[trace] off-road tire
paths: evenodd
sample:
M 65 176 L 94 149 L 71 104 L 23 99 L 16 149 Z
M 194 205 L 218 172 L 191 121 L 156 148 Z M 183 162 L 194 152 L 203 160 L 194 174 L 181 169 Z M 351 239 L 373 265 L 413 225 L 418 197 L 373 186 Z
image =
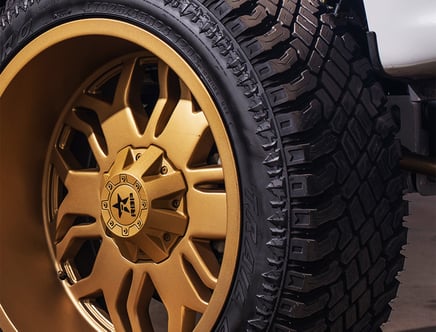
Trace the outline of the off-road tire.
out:
M 406 241 L 406 229 L 401 225 L 405 210 L 402 198 L 403 183 L 399 167 L 400 149 L 395 137 L 398 127 L 385 105 L 386 99 L 366 55 L 357 42 L 360 32 L 338 17 L 319 0 L 224 0 L 106 1 L 12 1 L 0 19 L 1 71 L 5 68 L 24 46 L 44 31 L 62 23 L 94 17 L 104 17 L 126 21 L 155 34 L 177 49 L 202 79 L 217 104 L 231 140 L 237 164 L 241 199 L 241 232 L 238 261 L 231 289 L 215 326 L 216 331 L 377 331 L 390 315 L 389 303 L 396 295 L 399 284 L 395 277 L 403 266 L 404 258 L 400 252 Z M 2 120 L 14 116 L 12 110 L 0 109 Z M 31 20 L 32 29 L 21 29 Z M 3 162 L 9 158 L 2 153 Z

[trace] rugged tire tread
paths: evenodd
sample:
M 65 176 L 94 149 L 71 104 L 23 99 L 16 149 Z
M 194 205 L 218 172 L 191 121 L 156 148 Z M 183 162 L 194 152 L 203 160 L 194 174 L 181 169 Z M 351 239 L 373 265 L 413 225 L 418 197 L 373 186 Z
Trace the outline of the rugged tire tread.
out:
M 399 143 L 393 138 L 398 129 L 391 115 L 384 106 L 385 100 L 381 86 L 377 83 L 370 65 L 352 35 L 347 30 L 347 23 L 338 21 L 322 4 L 314 0 L 260 1 L 245 1 L 239 7 L 231 0 L 212 5 L 207 1 L 202 1 L 223 23 L 242 46 L 265 90 L 274 115 L 273 121 L 280 137 L 287 189 L 292 200 L 292 207 L 289 212 L 290 228 L 277 239 L 274 231 L 270 243 L 280 244 L 273 247 L 289 249 L 270 254 L 285 256 L 288 263 L 282 283 L 283 292 L 270 291 L 280 286 L 280 271 L 272 271 L 263 275 L 267 286 L 259 296 L 269 296 L 269 301 L 258 305 L 257 315 L 249 323 L 251 329 L 258 330 L 268 327 L 275 331 L 375 331 L 387 318 L 390 310 L 388 304 L 395 295 L 398 284 L 394 277 L 403 268 L 404 257 L 399 253 L 406 240 L 406 231 L 401 225 L 405 211 L 401 197 L 402 181 L 398 166 L 400 154 Z M 272 228 L 279 224 L 283 227 L 284 219 L 272 216 L 269 221 Z M 227 8 L 225 14 L 218 8 Z

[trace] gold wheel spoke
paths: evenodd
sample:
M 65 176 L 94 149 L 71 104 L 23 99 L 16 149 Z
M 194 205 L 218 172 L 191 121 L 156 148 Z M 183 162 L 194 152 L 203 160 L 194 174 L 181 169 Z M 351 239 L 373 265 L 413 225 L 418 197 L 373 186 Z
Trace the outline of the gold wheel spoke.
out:
M 198 285 L 197 281 L 193 281 L 188 273 L 182 263 L 183 257 L 175 258 L 170 264 L 169 263 L 163 273 L 169 278 L 153 278 L 154 285 L 164 304 L 168 311 L 169 321 L 172 319 L 179 321 L 181 317 L 179 315 L 183 307 L 189 308 L 197 312 L 203 313 L 207 307 L 210 293 L 208 293 L 203 284 Z M 173 295 L 177 293 L 177 297 Z
M 209 166 L 207 167 L 198 168 L 192 169 L 186 169 L 185 175 L 187 182 L 193 184 L 193 185 L 211 183 L 224 183 L 224 179 L 223 168 L 220 166 Z
M 170 88 L 166 87 L 169 95 L 160 99 L 156 105 L 146 129 L 146 137 L 164 149 L 177 168 L 184 169 L 191 158 L 197 146 L 208 127 L 208 123 L 206 118 L 203 113 L 194 111 L 193 100 L 192 96 L 187 87 L 180 81 L 181 96 L 175 101 L 170 92 Z
M 168 253 L 166 252 L 146 234 L 144 232 L 140 232 L 132 238 L 132 241 L 146 254 L 155 262 L 159 262 L 163 260 L 168 257 Z
M 56 254 L 57 258 L 61 261 L 67 258 L 75 252 L 80 244 L 80 239 L 93 238 L 98 238 L 101 234 L 101 229 L 99 224 L 93 223 L 94 224 L 75 226 L 70 228 L 67 232 L 63 238 L 56 246 Z
M 67 162 L 64 157 L 59 150 L 55 148 L 55 149 L 52 150 L 51 156 L 51 160 L 50 160 L 56 171 L 59 177 L 62 181 L 64 184 L 66 179 L 66 178 L 71 169 L 70 163 Z
M 82 299 L 86 297 L 96 294 L 99 290 L 100 292 L 101 288 L 99 284 L 95 282 L 95 278 L 91 275 L 78 281 L 72 285 L 70 286 L 70 290 L 74 297 L 78 299 Z
M 179 235 L 184 235 L 187 223 L 187 218 L 180 214 L 175 211 L 160 209 L 154 209 L 154 208 L 149 211 L 149 219 L 147 222 L 147 226 L 155 229 Z
M 104 150 L 106 148 L 102 144 L 102 139 L 103 138 L 99 137 L 101 133 L 95 132 L 95 128 L 93 128 L 88 122 L 84 121 L 78 116 L 77 112 L 73 110 L 73 112 L 70 112 L 68 117 L 66 118 L 65 123 L 74 129 L 82 133 L 87 137 L 90 148 L 99 164 L 103 164 L 106 157 Z M 93 97 L 87 96 L 89 98 Z
M 97 217 L 100 211 L 100 199 L 99 201 L 100 194 L 99 190 L 101 181 L 99 173 L 93 172 L 73 171 L 69 171 L 65 180 L 65 186 L 68 190 L 68 192 L 61 204 L 59 208 L 58 219 L 67 214 L 90 215 L 90 216 Z
M 189 262 L 197 273 L 204 285 L 210 289 L 215 289 L 217 282 L 218 275 L 219 271 L 219 264 L 215 256 L 210 247 L 209 243 L 203 242 L 198 242 L 196 246 L 190 240 L 186 250 L 184 251 L 184 255 Z
M 127 302 L 127 310 L 133 330 L 138 331 L 153 331 L 153 329 L 149 313 L 149 307 L 154 291 L 154 287 L 148 274 L 141 272 L 136 272 L 135 270 Z
M 147 144 L 154 142 L 155 137 L 159 135 L 165 126 L 179 99 L 179 86 L 178 79 L 171 77 L 171 71 L 169 67 L 166 63 L 159 61 L 158 66 L 159 93 L 159 97 L 155 105 L 152 113 L 148 121 L 144 135 L 144 138 Z
M 157 178 L 146 182 L 146 186 L 147 192 L 151 200 L 161 198 L 173 194 L 181 192 L 185 189 L 185 183 L 182 175 L 180 172 L 177 172 L 166 175 L 160 176 Z
M 168 331 L 173 331 L 190 332 L 194 329 L 196 322 L 196 313 L 182 306 L 177 306 L 168 310 L 169 317 L 168 318 Z
M 157 140 L 158 144 L 165 149 L 170 159 L 175 163 L 176 167 L 183 169 L 185 168 L 192 156 L 204 132 L 208 126 L 207 120 L 202 112 L 193 113 L 192 108 L 192 100 L 185 100 L 181 99 L 175 109 L 164 130 Z
M 118 110 L 109 117 L 102 121 L 102 128 L 107 145 L 109 156 L 113 156 L 125 147 L 131 145 L 139 145 L 141 136 L 136 125 L 135 119 L 130 108 L 126 107 Z
M 134 162 L 132 166 L 129 168 L 129 172 L 133 173 L 134 174 L 140 178 L 145 173 L 156 163 L 162 158 L 163 154 L 162 150 L 159 149 L 153 146 L 150 146 L 145 153 L 140 156 L 138 160 Z
M 85 92 L 77 98 L 74 105 L 76 109 L 82 108 L 88 110 L 94 111 L 100 119 L 103 118 L 103 119 L 113 114 L 113 108 L 111 104 L 100 99 L 95 96 L 88 94 Z
M 69 287 L 75 297 L 79 299 L 92 298 L 100 292 L 103 293 L 108 310 L 116 330 L 130 330 L 130 324 L 128 320 L 126 304 L 131 283 L 131 276 L 132 272 L 124 260 L 120 258 L 115 245 L 109 241 L 103 239 L 100 249 L 96 257 L 93 269 L 89 276 L 78 281 Z
M 183 314 L 184 307 L 203 314 L 207 307 L 210 296 L 210 292 L 200 281 L 200 285 L 197 279 L 192 277 L 192 271 L 186 270 L 183 256 L 171 257 L 171 261 L 162 268 L 162 274 L 160 273 L 152 278 L 157 292 L 161 298 L 168 312 L 169 322 L 169 326 L 179 327 L 175 331 L 181 330 L 182 325 L 190 322 L 190 317 Z M 164 278 L 160 277 L 162 275 L 168 276 Z M 169 330 L 173 331 L 170 327 Z
M 226 237 L 227 225 L 227 210 L 226 193 L 222 192 L 210 192 L 193 189 L 193 190 L 188 191 L 187 198 L 189 203 L 188 206 L 188 213 L 190 217 L 190 222 L 188 228 L 189 235 L 193 237 L 207 239 L 223 239 Z M 205 208 L 207 208 L 207 214 L 204 213 Z
M 65 120 L 65 124 L 69 125 L 70 127 L 75 129 L 76 130 L 81 132 L 87 137 L 91 136 L 93 133 L 93 128 L 86 122 L 81 119 L 80 118 L 74 110 L 72 112 L 68 113 L 68 115 Z
M 131 108 L 123 102 L 115 99 L 114 104 L 112 105 L 88 94 L 82 94 L 77 100 L 76 107 L 80 107 L 94 111 L 97 115 L 99 124 L 94 124 L 100 128 L 101 127 L 102 132 L 107 148 L 109 156 L 114 154 L 121 150 L 124 146 L 139 144 L 140 135 L 137 126 L 136 121 L 133 115 Z M 121 90 L 120 83 L 117 88 L 116 96 L 122 95 Z M 117 97 L 123 99 L 124 101 L 124 97 Z
M 117 85 L 114 97 L 113 106 L 118 109 L 128 107 L 132 107 L 137 105 L 134 101 L 135 96 L 139 96 L 143 77 L 143 74 L 139 68 L 137 58 L 133 58 L 128 60 L 122 64 L 122 68 Z
M 126 267 L 122 266 L 115 266 L 111 273 L 113 274 L 110 282 L 104 283 L 103 292 L 108 310 L 113 324 L 116 331 L 132 331 L 131 324 L 129 320 L 127 309 L 127 304 L 129 292 L 131 288 L 132 278 L 132 274 L 133 272 Z

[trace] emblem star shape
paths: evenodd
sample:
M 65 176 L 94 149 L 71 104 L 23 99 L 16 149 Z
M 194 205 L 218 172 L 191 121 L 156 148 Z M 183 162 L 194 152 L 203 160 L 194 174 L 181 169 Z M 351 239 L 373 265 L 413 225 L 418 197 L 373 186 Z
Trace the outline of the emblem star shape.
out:
M 123 211 L 130 213 L 128 212 L 130 212 L 128 208 L 125 206 L 128 200 L 128 197 L 124 199 L 123 200 L 119 194 L 117 194 L 117 203 L 112 206 L 117 209 L 118 209 L 118 214 L 120 219 L 121 218 Z

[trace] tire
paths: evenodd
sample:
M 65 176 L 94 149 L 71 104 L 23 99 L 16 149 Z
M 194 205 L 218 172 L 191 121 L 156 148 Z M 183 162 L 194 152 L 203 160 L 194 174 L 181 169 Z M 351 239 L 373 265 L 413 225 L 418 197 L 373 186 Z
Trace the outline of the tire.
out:
M 399 285 L 396 276 L 405 262 L 400 250 L 406 242 L 399 145 L 395 138 L 398 128 L 385 104 L 385 95 L 359 43 L 361 32 L 336 18 L 326 6 L 316 0 L 274 1 L 137 1 L 40 1 L 12 1 L 0 20 L 0 124 L 2 197 L 0 211 L 3 228 L 0 236 L 2 276 L 0 324 L 4 330 L 91 330 L 159 330 L 157 321 L 167 321 L 169 330 L 228 331 L 375 331 L 387 320 Z M 183 103 L 208 123 L 204 130 L 180 121 L 171 137 L 159 142 Z M 151 217 L 164 209 L 171 223 L 180 222 L 180 229 L 162 225 Z M 126 123 L 131 121 L 142 134 L 152 125 L 154 136 L 143 143 Z M 134 111 L 127 118 L 105 108 L 117 103 Z M 195 191 L 222 197 L 197 204 Z M 173 182 L 160 182 L 158 194 L 151 181 L 171 174 Z M 126 72 L 131 73 L 122 95 L 117 93 Z M 206 177 L 190 178 L 192 169 L 206 172 Z M 198 143 L 188 143 L 193 136 L 198 136 Z M 158 109 L 160 98 L 167 106 Z M 158 108 L 156 123 L 151 120 Z

